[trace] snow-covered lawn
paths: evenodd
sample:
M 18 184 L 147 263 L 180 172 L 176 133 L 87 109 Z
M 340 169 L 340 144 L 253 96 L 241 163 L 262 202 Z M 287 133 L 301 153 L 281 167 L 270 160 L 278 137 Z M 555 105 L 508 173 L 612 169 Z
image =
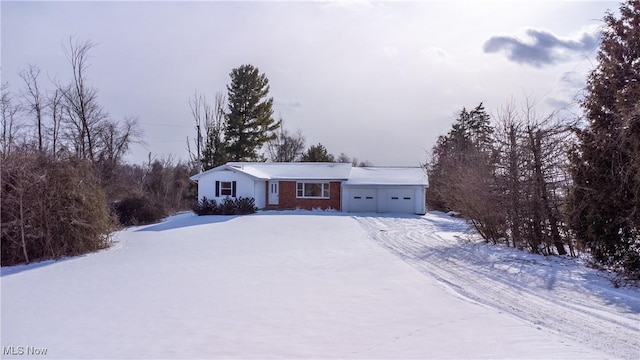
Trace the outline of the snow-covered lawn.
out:
M 264 212 L 244 217 L 177 215 L 160 224 L 128 229 L 115 234 L 117 244 L 108 250 L 62 261 L 3 268 L 1 280 L 1 340 L 4 358 L 26 358 L 16 354 L 32 347 L 47 350 L 45 358 L 413 358 L 559 358 L 563 359 L 640 358 L 640 293 L 632 289 L 614 289 L 605 278 L 574 260 L 533 256 L 510 249 L 469 241 L 468 229 L 461 220 L 433 212 L 424 216 L 388 216 L 301 212 Z

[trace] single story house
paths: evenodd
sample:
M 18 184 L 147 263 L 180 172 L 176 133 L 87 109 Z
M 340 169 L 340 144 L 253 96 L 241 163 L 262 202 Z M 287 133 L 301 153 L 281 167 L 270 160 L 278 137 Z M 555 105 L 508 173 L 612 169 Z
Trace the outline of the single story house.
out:
M 253 197 L 258 209 L 312 209 L 316 208 L 352 212 L 382 212 L 426 214 L 426 190 L 428 183 L 425 171 L 419 167 L 353 167 L 348 163 L 277 163 L 255 162 L 230 162 L 193 176 L 189 179 L 198 183 L 198 197 L 221 201 L 227 197 Z

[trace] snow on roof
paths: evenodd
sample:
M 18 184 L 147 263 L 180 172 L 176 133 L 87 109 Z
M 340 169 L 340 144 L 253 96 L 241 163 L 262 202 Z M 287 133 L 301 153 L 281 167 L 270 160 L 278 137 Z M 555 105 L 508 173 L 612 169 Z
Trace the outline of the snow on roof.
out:
M 277 163 L 255 162 L 231 162 L 191 177 L 195 182 L 203 175 L 214 171 L 235 170 L 260 180 L 345 180 L 344 185 L 415 185 L 428 186 L 428 181 L 425 171 L 419 167 L 354 167 L 349 163 Z
M 348 185 L 415 185 L 428 186 L 428 182 L 426 174 L 423 168 L 419 167 L 356 167 L 351 170 L 348 180 L 343 184 Z
M 273 180 L 346 180 L 351 169 L 351 163 L 277 163 L 255 162 L 231 162 L 203 173 L 192 176 L 191 179 L 196 180 L 203 174 L 214 171 L 218 171 L 228 169 L 234 169 L 241 172 L 258 179 Z

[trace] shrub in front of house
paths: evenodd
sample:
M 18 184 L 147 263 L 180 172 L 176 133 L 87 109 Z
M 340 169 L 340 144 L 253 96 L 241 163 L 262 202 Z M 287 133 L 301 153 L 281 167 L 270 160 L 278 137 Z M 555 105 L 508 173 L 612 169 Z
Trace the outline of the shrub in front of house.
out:
M 236 199 L 234 198 L 227 197 L 222 200 L 222 201 L 220 205 L 220 213 L 223 215 L 229 215 L 240 214 L 236 212 L 237 208 L 236 207 Z
M 249 214 L 254 213 L 257 211 L 257 207 L 255 205 L 255 199 L 250 197 L 239 197 L 241 198 L 237 198 L 235 203 L 237 212 L 240 214 Z
M 194 205 L 193 210 L 198 216 L 205 215 L 215 215 L 220 214 L 219 207 L 215 199 L 210 200 L 204 197 Z
M 258 210 L 255 205 L 255 199 L 242 197 L 234 198 L 228 197 L 218 204 L 216 200 L 204 197 L 194 206 L 193 211 L 198 215 L 241 215 L 254 213 Z

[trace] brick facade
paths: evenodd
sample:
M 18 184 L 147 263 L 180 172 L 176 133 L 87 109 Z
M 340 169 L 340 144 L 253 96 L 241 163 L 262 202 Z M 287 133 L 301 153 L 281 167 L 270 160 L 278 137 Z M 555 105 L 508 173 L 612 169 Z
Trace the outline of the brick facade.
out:
M 296 181 L 279 181 L 279 208 L 286 209 L 293 209 L 298 208 L 310 210 L 316 208 L 341 210 L 341 182 L 337 181 L 330 181 L 330 199 L 319 199 L 297 198 L 297 185 Z

